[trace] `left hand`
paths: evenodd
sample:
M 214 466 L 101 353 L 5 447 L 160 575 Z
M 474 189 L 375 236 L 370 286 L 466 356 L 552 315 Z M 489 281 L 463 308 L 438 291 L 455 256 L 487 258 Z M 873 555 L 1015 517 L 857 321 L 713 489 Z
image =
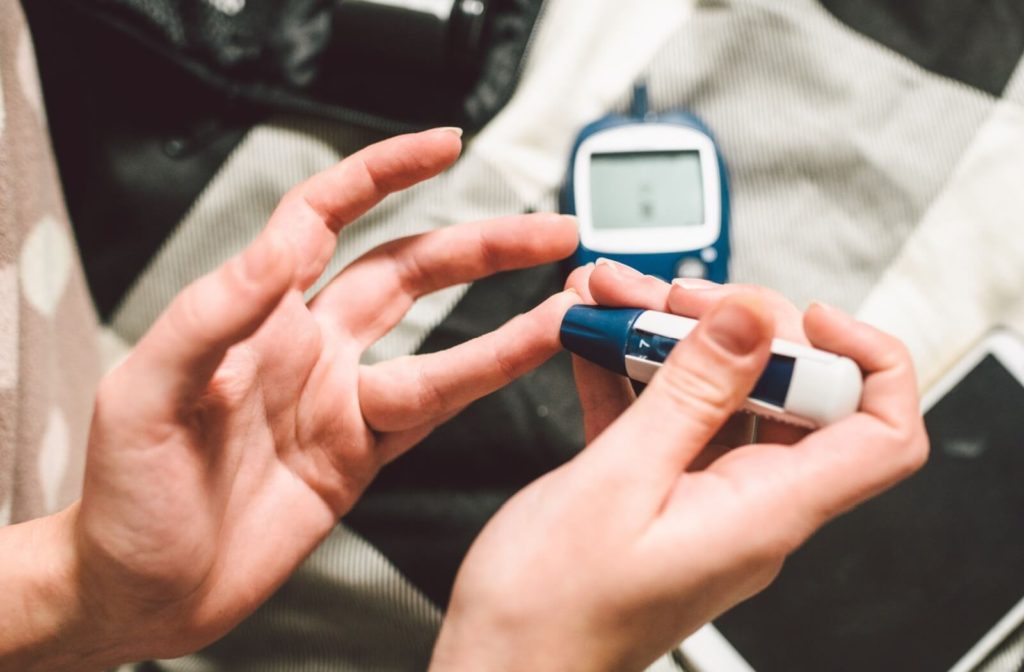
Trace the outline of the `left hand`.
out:
M 52 540 L 54 545 L 23 548 L 13 557 L 22 569 L 0 575 L 24 575 L 41 568 L 47 575 L 29 620 L 20 624 L 36 651 L 18 643 L 16 632 L 0 633 L 0 669 L 100 668 L 126 661 L 186 654 L 220 637 L 271 595 L 349 510 L 379 470 L 471 402 L 537 366 L 558 351 L 558 323 L 578 297 L 563 292 L 496 331 L 443 352 L 360 366 L 362 352 L 397 324 L 418 296 L 500 271 L 557 260 L 571 253 L 577 241 L 575 222 L 556 215 L 519 216 L 448 228 L 387 243 L 349 265 L 308 305 L 303 296 L 331 259 L 338 231 L 389 194 L 436 175 L 455 161 L 461 147 L 457 134 L 443 129 L 395 138 L 367 148 L 294 189 L 281 202 L 263 233 L 240 255 L 182 291 L 124 362 L 104 379 L 97 395 L 82 500 L 58 515 L 0 531 L 0 549 L 21 545 L 18 536 Z M 24 652 L 23 658 L 5 657 L 7 647 Z

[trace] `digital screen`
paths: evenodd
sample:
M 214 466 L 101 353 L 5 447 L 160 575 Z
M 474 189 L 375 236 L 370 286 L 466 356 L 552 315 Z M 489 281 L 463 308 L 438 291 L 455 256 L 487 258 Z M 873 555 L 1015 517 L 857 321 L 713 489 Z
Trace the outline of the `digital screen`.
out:
M 932 451 L 927 465 L 911 479 L 828 525 L 789 558 L 776 582 L 764 592 L 722 616 L 715 625 L 757 672 L 796 672 L 826 670 L 948 670 L 1024 596 L 1024 486 L 1024 389 L 995 357 L 988 356 L 925 415 Z
M 600 153 L 592 156 L 590 169 L 592 214 L 595 230 L 631 228 L 658 228 L 702 225 L 705 220 L 705 210 L 702 169 L 699 151 L 659 151 L 649 152 Z

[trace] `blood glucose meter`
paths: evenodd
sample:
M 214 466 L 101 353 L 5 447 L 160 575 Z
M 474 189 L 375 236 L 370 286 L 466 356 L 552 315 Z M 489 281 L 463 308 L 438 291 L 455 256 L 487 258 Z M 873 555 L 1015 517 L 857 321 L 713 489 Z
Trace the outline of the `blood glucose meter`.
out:
M 854 413 L 860 405 L 864 381 L 859 367 L 851 359 L 778 339 L 772 342 L 770 359 L 744 406 L 744 410 L 772 419 L 812 429 L 838 421 Z M 577 305 L 569 309 L 561 326 L 561 342 L 566 349 L 607 369 L 641 383 L 648 383 L 664 363 L 672 349 L 695 328 L 697 320 L 653 311 Z
M 696 117 L 681 112 L 657 116 L 648 113 L 646 86 L 636 86 L 631 116 L 608 116 L 585 127 L 575 143 L 562 197 L 563 212 L 577 216 L 580 228 L 580 244 L 574 261 L 580 266 L 604 256 L 666 280 L 682 277 L 705 278 L 719 283 L 727 280 L 729 249 L 729 191 L 725 164 L 709 129 Z

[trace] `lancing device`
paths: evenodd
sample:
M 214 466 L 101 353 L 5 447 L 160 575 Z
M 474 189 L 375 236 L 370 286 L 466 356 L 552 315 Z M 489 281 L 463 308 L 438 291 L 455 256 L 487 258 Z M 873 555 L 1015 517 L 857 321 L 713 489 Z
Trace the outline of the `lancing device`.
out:
M 860 369 L 851 359 L 775 338 L 771 347 L 771 355 L 765 370 L 744 405 L 745 410 L 767 418 L 812 429 L 838 421 L 856 412 L 861 400 L 863 381 Z M 684 317 L 640 309 L 623 309 L 576 305 L 568 311 L 561 326 L 561 342 L 566 349 L 609 370 L 641 383 L 648 383 L 666 360 L 671 350 L 695 328 L 698 321 Z

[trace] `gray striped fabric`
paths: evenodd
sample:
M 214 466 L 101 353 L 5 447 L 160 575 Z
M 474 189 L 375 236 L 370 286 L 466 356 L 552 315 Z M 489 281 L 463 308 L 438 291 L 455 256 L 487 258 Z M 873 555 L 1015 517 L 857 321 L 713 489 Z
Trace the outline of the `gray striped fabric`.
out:
M 1024 626 L 1009 637 L 1007 644 L 999 649 L 979 666 L 979 672 L 1024 672 Z
M 707 2 L 654 61 L 649 74 L 655 107 L 692 109 L 712 123 L 732 172 L 734 217 L 732 279 L 776 287 L 801 306 L 816 298 L 853 312 L 901 248 L 995 102 L 990 96 L 926 71 L 845 27 L 812 0 Z
M 380 553 L 355 533 L 340 525 L 307 561 L 295 577 L 283 586 L 266 605 L 236 630 L 198 655 L 159 663 L 162 669 L 184 672 L 213 672 L 222 670 L 320 672 L 402 671 L 425 669 L 442 618 L 438 609 L 411 587 Z

